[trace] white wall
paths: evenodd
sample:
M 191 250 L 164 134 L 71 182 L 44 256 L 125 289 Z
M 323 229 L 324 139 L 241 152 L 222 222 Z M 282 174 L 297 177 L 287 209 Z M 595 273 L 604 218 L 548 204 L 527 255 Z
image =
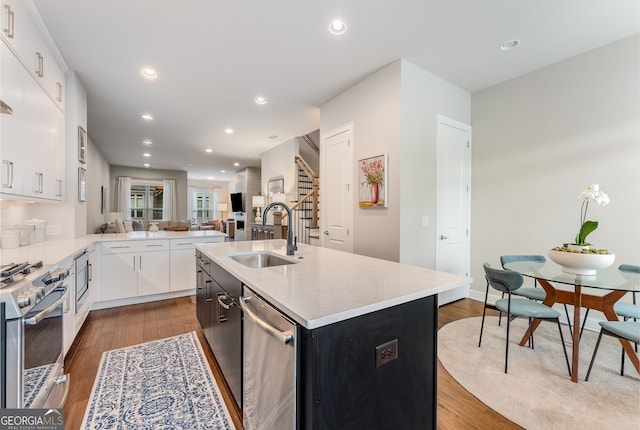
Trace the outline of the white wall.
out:
M 404 60 L 398 60 L 375 73 L 325 104 L 321 109 L 321 135 L 351 121 L 354 123 L 354 155 L 357 160 L 381 154 L 388 154 L 388 208 L 360 208 L 354 195 L 354 252 L 360 254 L 427 267 L 435 267 L 435 200 L 437 115 L 442 114 L 465 123 L 470 122 L 470 94 Z M 432 220 L 429 227 L 422 227 L 422 218 L 425 214 Z M 332 190 L 321 189 L 321 196 L 328 196 Z M 358 172 L 354 165 L 354 183 L 357 184 Z M 331 172 L 321 172 L 321 177 Z
M 470 124 L 471 110 L 471 93 L 453 85 L 406 61 L 402 61 L 402 156 L 400 216 L 400 262 L 431 268 L 435 268 L 436 242 L 436 178 L 437 116 L 440 114 L 466 124 Z M 429 221 L 427 228 L 422 225 L 423 216 L 428 217 Z
M 110 186 L 110 166 L 104 156 L 90 138 L 88 138 L 87 163 L 87 233 L 93 233 L 105 220 L 104 214 L 110 212 L 109 203 L 109 195 L 115 191 Z M 102 196 L 103 188 L 106 195 L 106 207 L 102 213 Z
M 324 134 L 349 122 L 354 123 L 354 161 L 382 154 L 388 154 L 388 208 L 359 208 L 357 200 L 357 192 L 353 194 L 354 217 L 353 234 L 354 253 L 395 261 L 399 260 L 400 237 L 399 233 L 400 213 L 401 131 L 401 61 L 396 61 L 378 71 L 321 106 L 320 117 L 320 135 L 322 140 Z M 329 172 L 320 171 L 320 190 L 321 200 L 330 198 L 331 191 L 322 187 L 323 176 L 332 174 L 328 165 Z M 358 185 L 358 171 L 354 164 L 353 169 L 353 183 Z
M 299 153 L 299 144 L 297 138 L 293 138 L 279 145 L 272 149 L 261 154 L 261 181 L 260 190 L 262 195 L 268 195 L 268 181 L 276 179 L 284 179 L 284 193 L 290 193 L 296 190 L 297 170 L 295 163 L 295 158 Z
M 576 197 L 588 184 L 597 183 L 610 195 L 611 203 L 605 207 L 591 206 L 587 218 L 599 221 L 600 227 L 588 237 L 597 248 L 607 248 L 616 253 L 616 266 L 622 263 L 640 264 L 640 195 L 640 85 L 639 36 L 636 35 L 474 94 L 472 99 L 473 150 L 472 201 L 472 275 L 474 279 L 472 294 L 478 296 L 485 287 L 482 269 L 483 261 L 499 266 L 499 256 L 505 254 L 530 253 L 546 255 L 549 248 L 572 241 L 579 228 L 580 204 Z

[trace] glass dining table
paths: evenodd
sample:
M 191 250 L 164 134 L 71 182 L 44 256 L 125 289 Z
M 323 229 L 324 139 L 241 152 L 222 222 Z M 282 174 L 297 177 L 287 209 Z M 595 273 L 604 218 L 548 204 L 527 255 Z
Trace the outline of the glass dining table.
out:
M 574 305 L 573 316 L 572 369 L 571 381 L 578 382 L 579 345 L 580 341 L 580 318 L 581 308 L 593 309 L 602 312 L 608 320 L 615 321 L 620 320 L 614 310 L 614 303 L 630 292 L 640 292 L 640 274 L 621 271 L 614 267 L 598 270 L 596 275 L 579 275 L 563 272 L 562 267 L 550 261 L 543 262 L 516 261 L 505 264 L 505 269 L 516 271 L 527 277 L 536 278 L 547 294 L 542 304 L 550 306 L 556 303 Z M 620 339 L 623 348 L 638 373 L 640 373 L 640 362 L 630 342 Z M 519 344 L 524 347 L 531 334 L 531 330 L 535 331 L 541 320 L 535 320 L 530 330 L 529 328 Z M 605 294 L 597 294 L 596 290 L 606 290 Z M 562 285 L 571 287 L 563 289 Z

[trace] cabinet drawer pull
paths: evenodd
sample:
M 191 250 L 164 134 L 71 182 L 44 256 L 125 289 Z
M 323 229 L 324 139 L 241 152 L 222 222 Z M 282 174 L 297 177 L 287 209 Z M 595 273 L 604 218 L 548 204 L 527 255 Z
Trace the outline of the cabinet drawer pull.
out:
M 58 102 L 62 102 L 63 94 L 62 88 L 63 88 L 61 83 L 59 82 L 56 83 L 56 84 L 58 92 L 57 98 Z
M 233 303 L 232 301 L 229 303 L 224 303 L 222 299 L 226 297 L 227 297 L 226 293 L 223 293 L 218 295 L 218 302 L 224 309 L 229 310 L 231 307 Z
M 178 243 L 177 246 L 180 246 L 193 245 L 193 243 Z
M 218 323 L 223 323 L 228 321 L 228 317 L 224 311 L 221 309 L 228 310 L 232 307 L 231 306 L 226 304 L 222 301 L 222 298 L 226 296 L 226 293 L 218 293 L 217 296 L 217 300 L 218 304 L 217 309 L 217 319 Z
M 41 194 L 43 193 L 43 173 L 39 172 L 35 172 L 33 187 L 33 189 L 34 193 Z
M 7 36 L 9 38 L 14 38 L 14 13 L 11 9 L 11 6 L 8 4 L 4 4 L 4 8 L 6 9 L 7 13 L 6 12 L 7 18 L 7 26 L 3 27 L 3 31 Z
M 4 180 L 4 176 L 3 174 L 3 179 L 2 186 L 10 189 L 14 187 L 13 168 L 13 162 L 8 160 L 4 160 L 3 159 L 2 164 L 7 166 L 6 181 Z
M 165 245 L 160 244 L 148 244 L 144 246 L 147 247 L 161 247 Z
M 129 248 L 129 245 L 123 245 L 121 246 L 108 246 L 110 250 L 111 249 L 120 249 Z
M 36 53 L 36 75 L 41 78 L 42 78 L 44 74 L 44 69 L 43 71 L 44 66 L 43 61 L 43 57 L 41 53 L 37 52 Z

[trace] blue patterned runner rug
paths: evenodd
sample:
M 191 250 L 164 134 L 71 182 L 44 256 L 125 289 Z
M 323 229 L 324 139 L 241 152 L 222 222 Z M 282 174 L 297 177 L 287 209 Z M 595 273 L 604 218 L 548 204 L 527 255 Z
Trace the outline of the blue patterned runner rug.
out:
M 110 351 L 104 352 L 81 429 L 221 429 L 230 430 L 234 427 L 195 332 Z

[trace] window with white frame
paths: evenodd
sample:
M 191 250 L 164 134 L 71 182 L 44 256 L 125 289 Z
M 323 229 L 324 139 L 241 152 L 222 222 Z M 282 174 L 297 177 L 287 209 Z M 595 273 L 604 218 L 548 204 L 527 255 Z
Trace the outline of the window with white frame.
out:
M 140 182 L 133 180 L 131 184 L 130 203 L 131 218 L 136 220 L 153 221 L 161 221 L 163 218 L 163 196 L 164 188 L 162 182 L 152 182 L 148 181 Z
M 195 189 L 190 189 L 191 193 L 190 204 L 190 210 L 192 223 L 196 224 L 200 224 L 204 222 L 219 219 L 219 214 L 217 211 L 217 204 L 219 200 L 219 194 L 218 189 L 209 190 Z

